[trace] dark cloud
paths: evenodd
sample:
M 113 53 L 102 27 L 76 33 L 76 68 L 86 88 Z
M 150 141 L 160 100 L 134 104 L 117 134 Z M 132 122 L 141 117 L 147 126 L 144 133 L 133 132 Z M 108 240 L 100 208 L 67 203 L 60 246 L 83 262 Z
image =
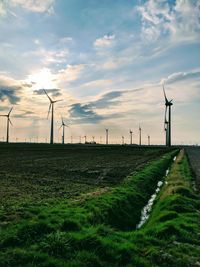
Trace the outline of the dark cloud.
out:
M 55 89 L 45 89 L 47 93 L 51 94 L 53 97 L 56 97 L 61 95 L 60 90 L 61 89 L 57 89 L 53 88 Z M 37 89 L 39 90 L 34 90 L 33 93 L 37 95 L 44 95 L 45 94 L 43 89 Z
M 91 109 L 90 105 L 85 104 L 85 105 L 80 103 L 76 103 L 72 105 L 69 111 L 71 119 L 77 121 L 75 122 L 84 123 L 97 123 L 103 119 L 103 117 L 99 115 L 94 111 Z
M 8 86 L 0 85 L 0 99 L 1 101 L 5 101 L 7 98 L 11 104 L 16 104 L 20 101 L 20 97 L 17 95 L 17 91 L 21 90 L 21 87 L 17 86 Z
M 112 91 L 103 95 L 97 100 L 86 103 L 85 104 L 81 103 L 76 103 L 70 106 L 70 111 L 69 109 L 70 117 L 75 123 L 97 123 L 104 120 L 118 118 L 126 116 L 123 112 L 104 115 L 99 115 L 95 109 L 108 109 L 113 106 L 118 105 L 124 100 L 120 99 L 117 98 L 119 98 L 125 94 L 137 92 L 143 90 L 143 88 L 137 88 L 139 89 L 130 90 Z
M 121 101 L 115 99 L 118 98 L 123 95 L 126 91 L 113 91 L 111 92 L 107 93 L 101 96 L 102 97 L 97 100 L 92 102 L 91 101 L 89 105 L 94 108 L 102 109 L 105 108 L 110 108 L 108 107 L 113 106 L 119 104 Z

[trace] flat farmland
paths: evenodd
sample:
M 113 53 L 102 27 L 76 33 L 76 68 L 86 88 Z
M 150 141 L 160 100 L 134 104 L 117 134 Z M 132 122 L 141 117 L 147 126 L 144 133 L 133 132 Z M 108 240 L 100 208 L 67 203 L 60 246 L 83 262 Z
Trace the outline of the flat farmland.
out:
M 0 193 L 0 197 L 2 204 L 16 202 L 19 204 L 20 202 L 49 200 L 62 198 L 67 199 L 75 197 L 85 193 L 92 192 L 100 188 L 107 188 L 114 187 L 123 181 L 126 176 L 135 171 L 143 167 L 147 162 L 159 157 L 166 152 L 166 149 L 160 148 L 143 148 L 127 146 L 69 145 L 62 146 L 58 145 L 51 146 L 44 144 L 9 144 L 11 145 L 0 144 L 0 176 L 1 182 Z

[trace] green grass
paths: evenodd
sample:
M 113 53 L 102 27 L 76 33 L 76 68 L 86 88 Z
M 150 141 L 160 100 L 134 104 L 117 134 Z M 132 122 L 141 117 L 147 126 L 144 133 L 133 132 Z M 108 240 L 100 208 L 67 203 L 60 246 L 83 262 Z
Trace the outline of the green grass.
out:
M 177 151 L 172 151 L 149 163 L 142 169 L 129 176 L 114 187 L 102 191 L 98 188 L 94 193 L 82 194 L 75 198 L 69 199 L 52 198 L 52 202 L 46 201 L 26 203 L 22 206 L 17 206 L 19 216 L 14 221 L 3 224 L 0 235 L 0 266 L 67 266 L 71 267 L 102 266 L 116 266 L 157 267 L 161 266 L 168 267 L 184 267 L 199 266 L 200 258 L 200 202 L 199 195 L 195 194 L 192 189 L 193 179 L 187 157 L 182 150 L 175 163 L 171 166 L 170 173 L 166 179 L 166 183 L 162 188 L 157 198 L 149 219 L 139 230 L 135 230 L 136 225 L 139 221 L 141 210 L 155 189 L 157 183 L 165 173 Z
M 158 180 L 163 176 L 173 157 L 177 152 L 173 151 L 152 162 L 134 175 L 127 178 L 118 186 L 109 191 L 96 196 L 92 195 L 88 195 L 84 198 L 78 198 L 71 201 L 66 200 L 58 201 L 53 204 L 49 202 L 40 204 L 36 203 L 28 204 L 19 207 L 23 213 L 21 217 L 13 223 L 4 224 L 2 230 L 0 237 L 0 249 L 1 247 L 0 262 L 5 266 L 106 266 L 125 266 L 129 264 L 132 266 L 144 266 L 145 260 L 141 257 L 137 242 L 132 242 L 134 229 L 139 220 L 141 210 L 154 190 Z
M 190 169 L 187 157 L 182 150 L 176 162 L 173 166 L 169 176 L 167 178 L 167 183 L 163 188 L 154 207 L 149 220 L 141 231 L 145 240 L 147 236 L 150 240 L 149 244 L 143 247 L 142 249 L 147 256 L 147 262 L 151 262 L 155 266 L 199 266 L 200 254 L 200 197 L 194 193 L 192 189 L 192 183 L 193 179 L 191 170 Z M 151 238 L 155 239 L 160 242 L 155 245 L 151 244 Z M 137 234 L 135 238 L 137 239 Z

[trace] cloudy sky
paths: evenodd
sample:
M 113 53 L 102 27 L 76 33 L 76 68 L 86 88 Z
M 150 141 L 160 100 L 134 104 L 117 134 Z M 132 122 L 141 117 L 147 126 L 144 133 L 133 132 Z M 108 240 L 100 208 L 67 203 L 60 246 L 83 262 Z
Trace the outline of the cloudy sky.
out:
M 164 116 L 164 103 L 162 87 L 164 81 L 168 98 L 173 99 L 172 116 L 172 129 L 173 143 L 200 143 L 200 4 L 200 0 L 100 0 L 0 0 L 0 114 L 6 114 L 13 105 L 11 136 L 12 140 L 38 139 L 44 141 L 49 139 L 50 122 L 47 118 L 49 101 L 42 91 L 44 87 L 53 99 L 64 99 L 55 104 L 55 141 L 61 140 L 61 134 L 59 130 L 61 114 L 70 126 L 67 130 L 67 142 L 73 135 L 73 142 L 78 141 L 79 136 L 87 135 L 89 141 L 94 136 L 97 141 L 105 139 L 105 128 L 109 128 L 110 142 L 121 142 L 121 136 L 124 135 L 125 141 L 129 143 L 129 130 L 133 129 L 133 141 L 138 144 L 138 127 L 140 123 L 142 129 L 143 143 L 147 143 L 147 135 L 151 135 L 151 142 L 157 144 L 164 144 L 163 120 Z M 6 118 L 0 117 L 0 141 L 6 134 Z

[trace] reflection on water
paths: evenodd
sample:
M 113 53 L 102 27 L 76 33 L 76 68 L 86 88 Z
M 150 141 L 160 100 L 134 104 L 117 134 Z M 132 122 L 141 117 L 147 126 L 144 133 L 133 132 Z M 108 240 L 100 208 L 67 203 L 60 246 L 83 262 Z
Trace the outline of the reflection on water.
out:
M 155 190 L 154 194 L 152 194 L 146 206 L 142 209 L 140 221 L 137 225 L 136 228 L 137 229 L 141 228 L 141 227 L 148 219 L 150 215 L 151 210 L 157 195 L 159 192 L 163 184 L 163 181 L 159 181 L 157 184 L 156 190 Z M 166 176 L 168 175 L 169 171 L 169 169 L 167 169 L 166 172 Z M 175 157 L 174 162 L 176 159 Z M 165 183 L 167 183 L 166 181 Z

